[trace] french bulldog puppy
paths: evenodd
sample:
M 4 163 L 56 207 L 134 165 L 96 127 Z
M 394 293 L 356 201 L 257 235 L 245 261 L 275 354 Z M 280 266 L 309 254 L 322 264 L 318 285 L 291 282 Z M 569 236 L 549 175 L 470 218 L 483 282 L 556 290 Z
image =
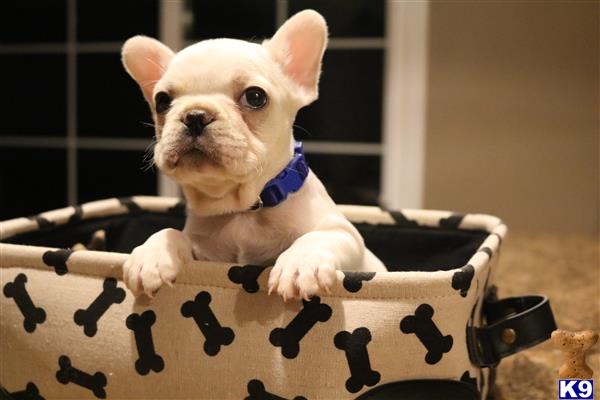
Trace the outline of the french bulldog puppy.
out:
M 156 129 L 155 164 L 181 186 L 187 201 L 187 217 L 184 230 L 164 229 L 150 236 L 144 244 L 135 248 L 123 267 L 123 280 L 136 295 L 144 292 L 151 298 L 164 283 L 171 285 L 183 265 L 195 259 L 264 265 L 274 263 L 268 282 L 269 293 L 276 292 L 285 299 L 306 298 L 329 289 L 336 280 L 336 269 L 363 271 L 385 271 L 383 264 L 366 248 L 360 234 L 340 212 L 315 174 L 306 167 L 301 151 L 295 144 L 292 129 L 297 110 L 317 100 L 322 57 L 328 40 L 327 25 L 322 16 L 313 10 L 304 10 L 287 20 L 271 39 L 258 44 L 232 39 L 205 40 L 184 49 L 176 54 L 158 40 L 140 36 L 130 38 L 122 48 L 122 60 L 126 70 L 140 86 L 151 108 Z M 274 180 L 280 191 L 265 204 L 265 192 Z

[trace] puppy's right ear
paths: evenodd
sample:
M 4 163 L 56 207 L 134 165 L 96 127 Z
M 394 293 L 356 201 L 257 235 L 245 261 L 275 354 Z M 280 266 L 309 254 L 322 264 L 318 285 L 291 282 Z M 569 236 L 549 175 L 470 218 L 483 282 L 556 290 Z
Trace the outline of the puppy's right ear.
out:
M 122 49 L 122 61 L 125 68 L 129 74 L 138 84 L 142 90 L 147 101 L 151 104 L 153 101 L 152 96 L 155 85 L 163 75 L 167 67 L 174 55 L 174 52 L 158 40 L 143 36 L 135 36 L 126 41 Z

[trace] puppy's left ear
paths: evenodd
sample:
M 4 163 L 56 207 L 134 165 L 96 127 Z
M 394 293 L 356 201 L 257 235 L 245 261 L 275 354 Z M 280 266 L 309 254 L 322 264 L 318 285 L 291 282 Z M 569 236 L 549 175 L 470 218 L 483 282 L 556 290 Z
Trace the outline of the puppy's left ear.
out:
M 327 44 L 328 30 L 324 18 L 317 12 L 313 10 L 304 10 L 291 17 L 280 27 L 271 40 L 265 41 L 263 45 L 275 61 L 279 63 L 285 74 L 298 86 L 301 102 L 304 107 L 318 98 L 318 85 L 321 69 L 322 57 Z

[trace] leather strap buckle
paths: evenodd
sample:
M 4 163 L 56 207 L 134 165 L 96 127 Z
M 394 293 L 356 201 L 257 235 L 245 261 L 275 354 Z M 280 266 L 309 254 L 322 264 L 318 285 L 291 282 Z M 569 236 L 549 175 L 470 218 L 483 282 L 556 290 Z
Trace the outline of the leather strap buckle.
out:
M 548 298 L 544 296 L 534 296 L 513 297 L 495 301 L 484 300 L 483 311 L 487 325 L 482 327 L 467 327 L 467 345 L 471 361 L 481 367 L 492 367 L 498 365 L 501 359 L 538 344 L 550 338 L 551 333 L 556 329 L 556 325 Z

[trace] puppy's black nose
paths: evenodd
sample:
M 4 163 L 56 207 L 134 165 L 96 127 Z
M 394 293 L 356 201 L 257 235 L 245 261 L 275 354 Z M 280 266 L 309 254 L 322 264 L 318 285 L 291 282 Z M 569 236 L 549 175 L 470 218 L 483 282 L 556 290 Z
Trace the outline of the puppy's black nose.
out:
M 184 117 L 182 122 L 186 125 L 188 134 L 194 137 L 200 136 L 203 132 L 204 128 L 214 120 L 212 116 L 206 112 L 202 110 L 190 110 Z

